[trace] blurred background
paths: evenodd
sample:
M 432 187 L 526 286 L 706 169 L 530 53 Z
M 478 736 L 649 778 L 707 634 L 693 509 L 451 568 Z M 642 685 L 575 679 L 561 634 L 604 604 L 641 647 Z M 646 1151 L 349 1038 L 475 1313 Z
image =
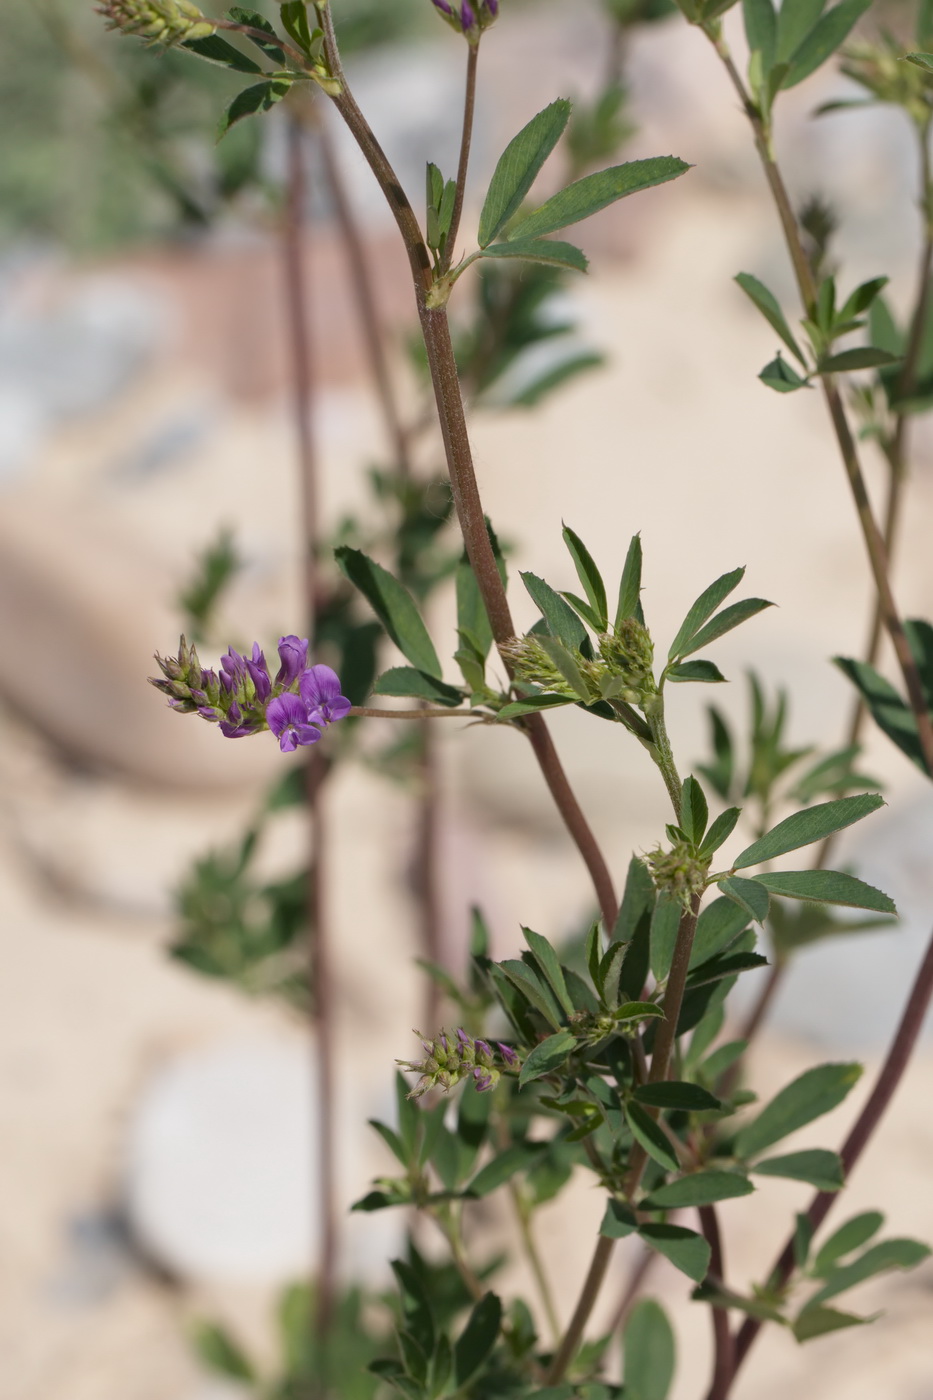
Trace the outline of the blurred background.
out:
M 79 0 L 6 0 L 0 69 L 0 655 L 0 1356 L 0 1400 L 217 1400 L 244 1392 L 206 1367 L 189 1337 L 200 1318 L 221 1318 L 264 1367 L 275 1364 L 274 1302 L 314 1257 L 315 1078 L 301 989 L 302 870 L 309 846 L 294 764 L 267 739 L 228 745 L 214 728 L 173 714 L 144 681 L 184 628 L 208 657 L 303 629 L 302 545 L 282 232 L 289 147 L 286 113 L 242 123 L 216 145 L 216 119 L 240 84 L 222 69 L 119 39 Z M 490 370 L 480 334 L 484 289 L 466 279 L 453 305 L 472 394 L 480 486 L 510 563 L 573 587 L 559 532 L 565 519 L 614 578 L 631 534 L 642 531 L 648 623 L 664 639 L 711 577 L 745 563 L 750 590 L 780 605 L 720 645 L 716 659 L 733 684 L 715 699 L 740 732 L 748 726 L 747 667 L 789 692 L 792 745 L 839 748 L 852 697 L 828 658 L 863 650 L 870 596 L 861 542 L 817 395 L 771 395 L 755 378 L 775 339 L 730 279 L 752 271 L 793 305 L 789 270 L 741 116 L 709 47 L 676 16 L 587 0 L 503 0 L 501 21 L 484 42 L 468 223 L 501 149 L 524 122 L 558 94 L 579 101 L 580 123 L 541 188 L 603 160 L 675 153 L 696 167 L 680 182 L 624 202 L 582 227 L 592 275 L 524 286 L 526 330 Z M 393 1059 L 410 1055 L 426 1010 L 418 933 L 419 773 L 393 725 L 373 720 L 344 744 L 327 789 L 326 893 L 333 949 L 340 1201 L 345 1210 L 390 1163 L 366 1118 L 393 1119 Z M 522 922 L 554 938 L 577 936 L 593 912 L 585 872 L 552 811 L 530 753 L 515 733 L 444 722 L 433 743 L 439 963 L 458 975 L 466 965 L 472 904 L 482 908 L 498 957 L 517 948 Z M 303 238 L 313 355 L 309 400 L 324 539 L 380 548 L 403 526 L 428 546 L 423 587 L 440 656 L 456 648 L 451 570 L 458 550 L 436 487 L 402 499 L 385 480 L 393 457 L 372 379 L 340 217 L 317 140 L 303 144 Z M 804 949 L 783 982 L 754 1058 L 754 1087 L 771 1093 L 818 1056 L 877 1060 L 893 1028 L 933 912 L 933 798 L 904 757 L 870 733 L 861 766 L 883 782 L 889 805 L 841 853 L 899 902 L 901 926 Z M 816 106 L 853 90 L 830 66 L 786 96 L 778 146 L 798 202 L 821 193 L 839 218 L 833 250 L 845 286 L 887 271 L 893 307 L 907 307 L 919 242 L 913 146 L 903 114 L 884 107 L 812 118 Z M 424 0 L 332 0 L 355 92 L 419 208 L 425 160 L 453 168 L 459 138 L 463 48 Z M 735 1394 L 769 1400 L 800 1384 L 819 1399 L 933 1398 L 928 1336 L 933 1269 L 866 1286 L 863 1311 L 888 1310 L 878 1324 L 801 1350 L 784 1334 L 765 1338 Z M 574 710 L 551 721 L 568 772 L 620 879 L 630 856 L 656 843 L 666 802 L 641 751 Z M 419 481 L 441 475 L 442 456 L 428 428 L 405 262 L 369 171 L 324 110 L 344 190 L 363 234 Z M 850 1190 L 849 1212 L 888 1201 L 890 1231 L 932 1239 L 933 1057 L 928 1039 Z M 896 584 L 907 616 L 933 613 L 933 435 L 918 419 Z M 726 1218 L 737 1285 L 761 1276 L 807 1189 L 771 1181 L 772 1211 L 737 1202 Z M 396 1213 L 347 1217 L 341 1247 L 343 1277 L 379 1289 L 404 1231 Z M 574 1297 L 601 1210 L 596 1192 L 581 1184 L 571 1210 L 545 1211 L 544 1247 Z M 682 1350 L 677 1400 L 695 1396 L 706 1365 L 707 1321 L 667 1264 L 651 1285 L 673 1308 Z M 684 688 L 672 702 L 674 741 L 684 767 L 709 758 L 704 696 Z M 835 1144 L 864 1096 L 853 1100 L 801 1140 Z M 490 1209 L 474 1228 L 493 1243 L 506 1227 Z M 336 584 L 327 615 L 337 636 L 347 605 Z M 513 588 L 517 620 L 529 627 L 535 609 Z M 364 608 L 353 636 L 373 648 Z

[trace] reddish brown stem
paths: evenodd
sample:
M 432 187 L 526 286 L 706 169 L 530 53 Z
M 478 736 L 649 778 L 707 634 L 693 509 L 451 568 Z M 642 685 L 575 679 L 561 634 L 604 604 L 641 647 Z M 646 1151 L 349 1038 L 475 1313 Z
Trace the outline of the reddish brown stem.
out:
M 878 1126 L 899 1085 L 917 1041 L 933 996 L 933 934 L 927 948 L 898 1027 L 871 1094 L 839 1153 L 847 1176 L 851 1173 Z M 762 1325 L 760 1320 L 748 1317 L 737 1334 L 734 1375 L 738 1372 Z M 817 1192 L 806 1214 L 815 1231 L 838 1199 L 838 1193 Z M 791 1237 L 776 1261 L 770 1276 L 778 1286 L 784 1283 L 791 1277 L 795 1262 L 793 1241 Z M 723 1400 L 728 1391 L 715 1400 Z M 712 1393 L 706 1400 L 713 1400 Z
M 734 1346 L 726 1310 L 711 1303 L 711 1312 L 714 1346 L 713 1378 L 708 1400 L 725 1400 L 731 1381 L 734 1365 Z M 709 1281 L 721 1284 L 725 1283 L 725 1268 L 724 1253 L 717 1213 L 714 1206 L 708 1205 L 698 1209 L 702 1233 L 710 1245 L 711 1253 L 709 1269 L 707 1277 Z

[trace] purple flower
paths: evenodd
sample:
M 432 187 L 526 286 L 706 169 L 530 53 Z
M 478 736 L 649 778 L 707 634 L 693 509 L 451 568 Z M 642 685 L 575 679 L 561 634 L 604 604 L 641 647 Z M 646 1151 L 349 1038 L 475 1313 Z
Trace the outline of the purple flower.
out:
M 287 635 L 279 639 L 278 648 L 281 664 L 280 669 L 276 677 L 276 683 L 290 687 L 307 665 L 308 647 L 308 639 L 301 639 L 294 635 Z
M 462 0 L 460 15 L 461 24 L 465 33 L 471 30 L 476 22 L 475 15 L 471 6 L 468 0 Z
M 266 661 L 258 643 L 253 643 L 252 656 L 245 664 L 256 690 L 257 696 L 262 703 L 270 697 L 272 685 Z
M 319 664 L 305 670 L 300 677 L 299 688 L 301 699 L 307 708 L 307 719 L 309 723 L 328 724 L 346 717 L 351 708 L 351 702 L 340 693 L 340 680 L 336 673 L 327 665 Z
M 477 1066 L 473 1071 L 473 1077 L 476 1088 L 478 1092 L 483 1092 L 490 1089 L 493 1084 L 493 1080 L 488 1071 Z
M 314 727 L 310 720 L 306 706 L 298 696 L 287 693 L 273 699 L 268 703 L 265 713 L 269 727 L 279 740 L 281 752 L 292 752 L 299 746 L 309 745 L 320 739 L 320 730 Z
M 452 10 L 446 0 L 433 0 L 434 6 L 448 16 L 452 14 Z
M 502 1043 L 497 1043 L 497 1048 L 502 1056 L 507 1065 L 511 1068 L 515 1068 L 519 1062 L 519 1058 L 514 1049 Z
M 225 684 L 228 690 L 233 688 L 238 681 L 244 679 L 247 673 L 247 664 L 246 659 L 231 647 L 221 658 L 222 682 L 225 676 L 229 678 L 229 683 Z

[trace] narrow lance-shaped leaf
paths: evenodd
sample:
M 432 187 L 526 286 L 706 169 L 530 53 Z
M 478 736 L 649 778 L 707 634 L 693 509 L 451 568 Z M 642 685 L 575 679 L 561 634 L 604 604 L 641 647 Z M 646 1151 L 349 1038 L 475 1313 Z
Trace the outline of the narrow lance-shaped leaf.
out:
M 457 1387 L 462 1388 L 488 1359 L 497 1341 L 502 1317 L 502 1305 L 500 1299 L 490 1291 L 476 1303 L 465 1328 L 454 1348 L 454 1374 Z
M 659 1187 L 639 1204 L 640 1209 L 648 1210 L 677 1209 L 713 1204 L 719 1201 L 744 1196 L 754 1192 L 754 1185 L 748 1178 L 736 1172 L 717 1170 L 710 1170 L 693 1173 Z
M 218 128 L 218 140 L 237 122 L 261 111 L 268 111 L 286 96 L 291 86 L 291 81 L 287 79 L 277 79 L 260 83 L 246 89 L 237 95 L 230 104 L 221 118 Z
M 417 697 L 450 708 L 455 708 L 463 702 L 463 696 L 461 692 L 425 672 L 405 667 L 398 667 L 382 673 L 374 683 L 373 693 L 380 696 Z
M 580 537 L 571 529 L 565 525 L 563 529 L 562 536 L 572 558 L 577 574 L 596 617 L 599 619 L 599 631 L 608 630 L 608 606 L 606 590 L 602 577 L 594 561 Z
M 672 643 L 667 658 L 673 660 L 683 653 L 684 649 L 699 629 L 715 611 L 722 601 L 733 591 L 744 576 L 746 570 L 742 567 L 720 577 L 704 591 L 691 607 Z
M 734 868 L 739 869 L 774 859 L 783 854 L 817 842 L 853 824 L 885 804 L 880 794 L 874 793 L 844 798 L 820 804 L 786 818 L 739 854 L 734 863 Z
M 634 1138 L 650 1157 L 668 1170 L 675 1171 L 679 1170 L 679 1163 L 673 1148 L 664 1132 L 647 1112 L 636 1103 L 630 1102 L 625 1109 L 625 1115 Z
M 849 1264 L 833 1269 L 829 1274 L 825 1285 L 809 1300 L 808 1307 L 817 1306 L 879 1273 L 895 1269 L 911 1269 L 930 1256 L 930 1248 L 923 1243 L 907 1238 L 896 1238 L 879 1242 Z
M 633 617 L 644 626 L 644 616 L 640 599 L 642 568 L 642 549 L 640 535 L 636 534 L 632 539 L 628 549 L 621 579 L 615 623 L 617 630 L 623 621 Z
M 688 776 L 683 783 L 681 799 L 680 824 L 689 841 L 696 845 L 701 841 L 705 833 L 708 820 L 708 806 L 702 788 L 695 778 Z
M 789 69 L 781 84 L 782 88 L 789 89 L 805 79 L 830 58 L 844 41 L 858 20 L 870 6 L 873 0 L 842 0 L 839 4 L 827 11 L 791 57 Z
M 891 365 L 897 362 L 897 358 L 884 350 L 873 346 L 865 346 L 848 349 L 821 359 L 817 368 L 817 373 L 821 374 L 842 373 Z
M 738 1133 L 735 1140 L 736 1155 L 743 1158 L 753 1157 L 794 1131 L 830 1111 L 841 1103 L 861 1076 L 862 1067 L 855 1063 L 821 1065 L 806 1071 L 777 1094 L 755 1119 Z
M 835 1192 L 841 1190 L 844 1184 L 843 1164 L 837 1153 L 822 1149 L 812 1149 L 760 1161 L 750 1169 L 756 1174 L 803 1181 L 821 1191 Z
M 542 236 L 562 229 L 587 218 L 611 204 L 633 193 L 667 182 L 685 173 L 689 165 L 678 158 L 670 156 L 634 161 L 586 176 L 562 190 L 529 215 L 518 220 L 509 231 L 509 241 Z
M 750 598 L 735 603 L 724 609 L 714 617 L 690 639 L 689 643 L 682 649 L 680 656 L 686 656 L 701 649 L 747 620 L 773 605 L 769 601 L 756 598 Z
M 894 687 L 873 668 L 864 662 L 836 656 L 835 663 L 860 691 L 875 722 L 893 743 L 926 774 L 926 766 L 914 716 Z
M 526 260 L 543 265 L 573 270 L 586 273 L 590 264 L 586 256 L 577 246 L 566 242 L 542 238 L 529 238 L 493 244 L 482 251 L 482 258 Z
M 831 1235 L 817 1253 L 812 1265 L 812 1272 L 818 1276 L 825 1274 L 841 1258 L 859 1248 L 874 1236 L 884 1223 L 885 1215 L 876 1211 L 869 1211 L 853 1217 Z
M 782 63 L 788 61 L 817 23 L 823 10 L 825 0 L 783 0 L 777 16 L 777 60 Z
M 181 47 L 194 53 L 207 60 L 224 66 L 231 70 L 247 74 L 260 74 L 264 71 L 260 66 L 218 35 L 214 34 L 205 38 L 186 41 Z
M 746 37 L 750 53 L 760 52 L 762 68 L 766 74 L 774 64 L 777 38 L 777 25 L 774 5 L 771 0 L 743 0 L 743 15 Z
M 779 304 L 771 291 L 755 277 L 747 273 L 740 273 L 735 276 L 735 281 L 751 300 L 803 367 L 807 368 L 805 358 L 787 323 Z M 770 0 L 763 1 L 770 4 Z
M 555 1071 L 565 1064 L 568 1057 L 574 1050 L 576 1043 L 575 1038 L 568 1032 L 560 1032 L 548 1037 L 533 1048 L 523 1064 L 519 1077 L 520 1087 L 538 1078 Z
M 581 650 L 588 645 L 588 636 L 582 623 L 564 599 L 542 579 L 530 572 L 522 572 L 521 577 L 529 594 L 540 609 L 552 635 L 572 649 Z
M 741 877 L 725 877 L 718 882 L 718 886 L 722 893 L 731 899 L 756 921 L 763 924 L 767 917 L 770 904 L 767 889 L 758 881 L 745 879 Z
M 383 624 L 389 636 L 415 668 L 437 678 L 441 677 L 441 667 L 434 647 L 424 623 L 410 594 L 391 574 L 361 551 L 341 545 L 335 552 L 336 561 L 346 576 L 363 594 Z
M 756 874 L 749 883 L 760 885 L 771 893 L 788 898 L 866 909 L 880 913 L 897 914 L 896 906 L 889 896 L 855 877 L 842 872 L 819 870 Z
M 481 248 L 487 248 L 517 211 L 543 165 L 564 132 L 571 112 L 571 103 L 565 99 L 558 99 L 534 117 L 507 146 L 498 163 L 488 190 L 480 217 L 478 241 Z
M 555 951 L 546 938 L 527 927 L 523 927 L 522 932 L 538 966 L 550 985 L 561 1006 L 568 1015 L 572 1015 L 575 1009 L 569 996 L 560 963 Z

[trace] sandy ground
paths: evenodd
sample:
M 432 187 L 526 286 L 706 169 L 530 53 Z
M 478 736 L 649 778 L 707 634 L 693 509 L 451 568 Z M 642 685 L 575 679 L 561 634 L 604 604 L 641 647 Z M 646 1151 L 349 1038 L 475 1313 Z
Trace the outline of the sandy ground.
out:
M 0 1400 L 206 1400 L 213 1391 L 190 1357 L 183 1324 L 204 1312 L 226 1315 L 263 1349 L 273 1288 L 300 1266 L 311 1230 L 303 1181 L 312 1150 L 302 1103 L 303 1033 L 285 1014 L 193 977 L 166 958 L 172 891 L 193 852 L 233 839 L 281 761 L 270 743 L 225 746 L 213 730 L 167 713 L 140 682 L 178 630 L 171 597 L 193 550 L 229 521 L 250 562 L 226 609 L 231 638 L 273 637 L 298 625 L 296 491 L 277 337 L 276 250 L 262 243 L 145 257 L 86 272 L 35 264 L 17 284 L 20 312 L 52 328 L 81 298 L 141 306 L 154 348 L 136 374 L 79 415 L 60 415 L 6 481 L 0 514 L 0 610 L 6 642 L 0 664 L 0 926 L 5 972 L 0 994 Z M 729 281 L 742 268 L 788 290 L 779 245 L 732 107 L 698 38 L 677 30 L 635 44 L 632 85 L 643 124 L 634 156 L 674 149 L 698 166 L 683 182 L 599 218 L 585 236 L 596 274 L 572 293 L 585 338 L 608 351 L 609 367 L 559 394 L 541 413 L 487 416 L 475 423 L 477 465 L 488 510 L 522 566 L 571 587 L 559 526 L 566 517 L 612 574 L 637 529 L 646 551 L 645 610 L 659 638 L 672 634 L 691 599 L 722 570 L 747 563 L 749 589 L 780 605 L 717 647 L 717 661 L 736 682 L 747 665 L 792 690 L 795 738 L 835 745 L 847 690 L 826 658 L 861 648 L 869 589 L 855 523 L 817 395 L 773 396 L 755 380 L 775 341 Z M 359 1126 L 364 1117 L 386 1113 L 391 1059 L 408 1053 L 419 1008 L 407 867 L 412 819 L 405 798 L 360 765 L 343 772 L 332 789 L 332 915 L 339 990 L 342 1192 L 347 1205 L 387 1163 Z M 933 804 L 907 762 L 872 738 L 866 764 L 886 780 L 889 808 L 842 850 L 901 903 L 904 929 L 801 959 L 754 1056 L 754 1084 L 766 1095 L 821 1053 L 865 1055 L 864 1088 L 800 1142 L 836 1143 L 866 1090 L 930 922 Z M 469 901 L 484 905 L 501 955 L 515 948 L 521 921 L 556 937 L 579 925 L 589 897 L 578 861 L 545 802 L 540 777 L 517 734 L 450 729 L 441 744 L 447 811 L 444 835 L 449 958 L 461 956 Z M 800 1349 L 784 1334 L 766 1336 L 736 1391 L 737 1400 L 778 1400 L 798 1385 L 809 1400 L 931 1400 L 930 1270 L 864 1287 L 853 1302 L 880 1322 Z M 912 252 L 905 149 L 891 123 L 847 132 L 804 124 L 820 83 L 792 99 L 785 145 L 805 187 L 827 171 L 848 222 L 844 251 L 854 278 L 875 272 L 882 247 L 895 247 L 895 301 L 905 298 Z M 381 452 L 378 415 L 365 381 L 333 234 L 314 237 L 312 309 L 321 349 L 319 420 L 325 514 L 333 522 L 363 500 L 359 466 Z M 656 839 L 666 804 L 642 755 L 575 712 L 552 723 L 567 768 L 616 870 Z M 929 1184 L 933 1053 L 923 1049 L 839 1213 L 889 1202 L 888 1232 L 933 1239 Z M 596 30 L 589 15 L 569 33 L 551 11 L 534 31 L 506 26 L 485 81 L 508 94 L 503 113 L 480 126 L 477 158 L 488 163 L 518 123 L 560 88 L 585 82 Z M 773 1182 L 766 1211 L 744 1200 L 725 1213 L 730 1276 L 740 1286 L 762 1276 L 806 1190 Z M 932 592 L 930 434 L 921 424 L 896 580 L 906 613 L 930 614 Z M 600 1207 L 595 1192 L 580 1184 L 573 1211 L 543 1214 L 544 1251 L 562 1282 L 565 1312 L 585 1267 Z M 664 1265 L 652 1285 L 674 1309 L 683 1360 L 674 1400 L 693 1400 L 706 1369 L 708 1316 L 688 1303 L 682 1278 Z M 173 1074 L 195 1105 L 187 1155 L 202 1173 L 173 1175 L 145 1123 Z M 685 689 L 671 708 L 675 743 L 687 763 L 704 751 L 703 696 Z M 241 1226 L 238 1267 L 221 1269 L 203 1202 L 221 1195 Z M 354 1222 L 347 1267 L 381 1279 L 392 1227 L 369 1244 Z M 292 1164 L 256 1163 L 257 1101 L 271 1094 L 268 1142 L 294 1143 Z M 443 105 L 446 59 L 413 64 L 427 114 Z M 292 1067 L 271 1091 L 260 1073 L 251 1099 L 236 1068 L 254 1046 L 257 1063 Z M 126 1201 L 143 1211 L 162 1272 L 126 1239 Z M 303 835 L 284 822 L 268 849 L 270 868 L 288 869 Z M 405 307 L 404 275 L 390 252 L 383 300 L 391 316 Z M 442 649 L 453 636 L 452 599 L 441 598 L 431 625 Z M 196 1099 L 208 1063 L 226 1065 L 215 1098 Z M 384 76 L 362 75 L 369 102 L 386 105 Z M 533 622 L 532 604 L 513 586 L 518 621 Z M 722 703 L 738 717 L 745 700 L 739 683 Z M 261 1250 L 262 1232 L 285 1240 L 276 1258 Z M 177 1245 L 179 1220 L 190 1222 L 190 1250 Z M 883 188 L 887 214 L 859 191 Z M 521 60 L 528 90 L 506 81 Z M 633 1260 L 620 1249 L 619 1287 Z

